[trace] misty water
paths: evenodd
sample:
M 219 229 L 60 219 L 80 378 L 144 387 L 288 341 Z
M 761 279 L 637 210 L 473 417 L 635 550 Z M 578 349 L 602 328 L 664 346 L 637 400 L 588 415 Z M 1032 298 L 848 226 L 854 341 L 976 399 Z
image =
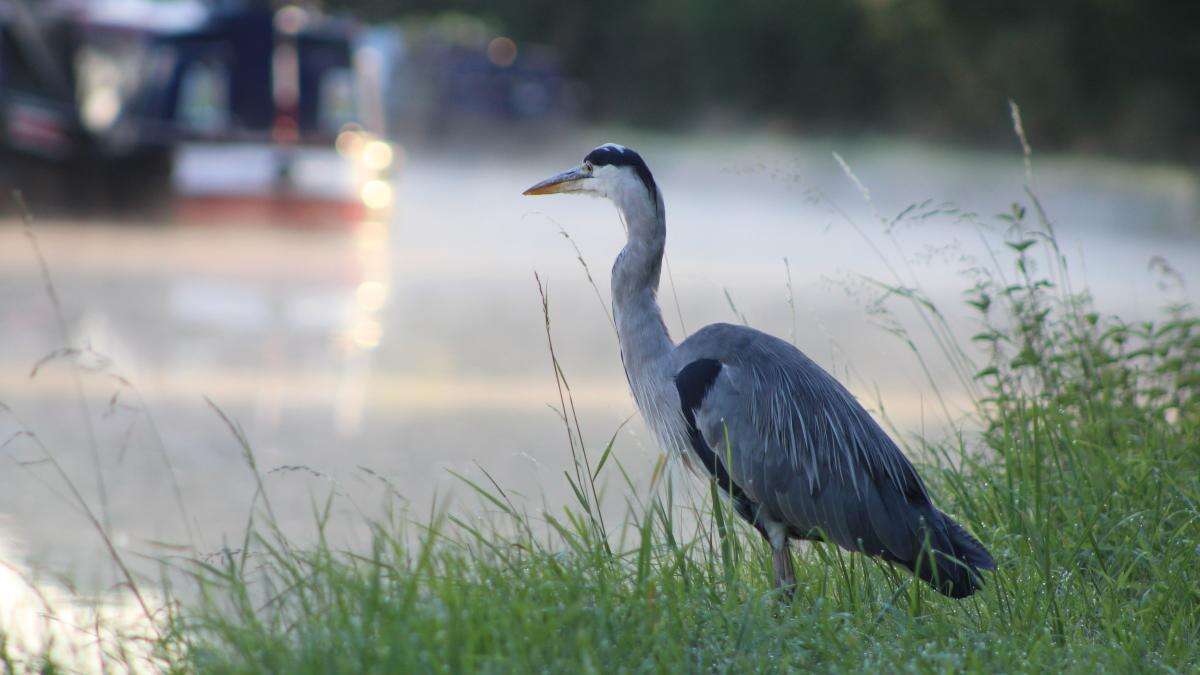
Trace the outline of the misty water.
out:
M 313 510 L 333 491 L 333 535 L 342 544 L 363 543 L 362 515 L 379 515 L 390 503 L 424 515 L 435 496 L 461 511 L 479 508 L 450 472 L 479 477 L 481 466 L 535 509 L 571 498 L 561 472 L 570 464 L 534 272 L 548 288 L 553 336 L 589 448 L 597 452 L 633 412 L 606 310 L 608 270 L 624 234 L 609 204 L 579 197 L 522 198 L 522 188 L 579 162 L 590 147 L 610 139 L 641 149 L 666 196 L 669 260 L 660 295 L 668 326 L 677 338 L 711 321 L 744 321 L 790 340 L 840 377 L 874 411 L 879 400 L 896 429 L 936 437 L 965 411 L 961 386 L 902 303 L 892 305 L 930 362 L 928 377 L 903 341 L 885 331 L 871 305 L 878 292 L 864 277 L 922 285 L 965 339 L 977 328 L 961 294 L 972 282 L 963 271 L 987 260 L 979 230 L 1023 197 L 1024 167 L 1019 153 L 966 153 L 890 141 L 798 142 L 766 137 L 679 140 L 577 133 L 577 145 L 409 150 L 396 184 L 397 208 L 389 221 L 345 228 L 44 222 L 34 228 L 57 287 L 70 342 L 87 346 L 78 387 L 67 358 L 33 366 L 63 344 L 57 312 L 48 296 L 35 257 L 18 221 L 0 223 L 0 399 L 13 413 L 0 415 L 0 442 L 27 428 L 35 433 L 126 551 L 157 555 L 238 545 L 255 495 L 255 481 L 237 439 L 213 407 L 218 406 L 242 429 L 263 474 L 274 513 L 289 532 L 312 533 Z M 1107 162 L 1035 157 L 1034 184 L 1062 240 L 1075 286 L 1091 288 L 1101 312 L 1143 318 L 1190 293 L 1147 267 L 1159 255 L 1194 284 L 1200 269 L 1200 185 L 1194 172 Z M 12 439 L 0 458 L 0 532 L 10 558 L 89 587 L 105 588 L 115 580 L 99 540 L 37 443 L 24 436 Z M 658 452 L 635 416 L 618 434 L 614 450 L 633 477 L 645 483 Z M 886 224 L 912 204 L 941 214 Z M 833 157 L 834 150 L 850 165 L 860 187 Z M 609 495 L 620 506 L 622 486 L 613 480 Z M 600 291 L 589 283 L 575 246 Z

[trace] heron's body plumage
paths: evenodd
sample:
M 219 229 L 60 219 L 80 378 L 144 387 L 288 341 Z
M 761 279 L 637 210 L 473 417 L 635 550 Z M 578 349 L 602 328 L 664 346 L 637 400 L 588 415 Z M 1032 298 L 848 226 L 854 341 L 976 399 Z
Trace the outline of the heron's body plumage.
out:
M 787 539 L 816 539 L 903 565 L 947 595 L 965 598 L 980 587 L 980 569 L 995 569 L 990 555 L 978 541 L 934 506 L 916 470 L 894 442 L 845 387 L 793 345 L 749 327 L 720 324 L 707 325 L 677 345 L 668 334 L 657 299 L 666 234 L 663 198 L 640 156 L 619 146 L 605 145 L 588 155 L 586 176 L 595 170 L 593 160 L 635 169 L 612 174 L 595 193 L 614 200 L 627 231 L 627 242 L 612 268 L 612 298 L 623 365 L 639 412 L 665 449 L 691 459 L 691 466 L 701 466 L 731 497 L 739 514 L 753 524 L 776 550 L 776 583 L 791 574 L 780 575 L 780 553 L 786 558 Z
M 695 412 L 696 427 L 719 461 L 724 461 L 732 482 L 756 505 L 756 518 L 785 524 L 789 537 L 825 539 L 846 548 L 902 564 L 931 582 L 936 574 L 938 588 L 960 598 L 978 587 L 976 569 L 993 567 L 983 548 L 934 507 L 923 483 L 910 462 L 872 417 L 839 382 L 789 343 L 747 327 L 716 323 L 700 330 L 675 349 L 678 361 L 711 359 L 724 366 Z M 926 540 L 934 564 L 921 569 L 920 562 Z

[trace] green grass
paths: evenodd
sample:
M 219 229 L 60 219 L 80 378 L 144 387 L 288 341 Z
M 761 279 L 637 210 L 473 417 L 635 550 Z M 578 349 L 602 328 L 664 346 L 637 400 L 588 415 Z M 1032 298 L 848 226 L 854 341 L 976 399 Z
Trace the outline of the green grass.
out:
M 1074 292 L 1048 223 L 1029 225 L 1025 208 L 1014 205 L 990 268 L 980 270 L 966 298 L 982 326 L 970 349 L 947 343 L 940 357 L 955 360 L 975 398 L 973 421 L 982 431 L 923 448 L 930 462 L 921 468 L 942 508 L 968 523 L 995 555 L 999 569 L 983 592 L 963 602 L 949 601 L 887 566 L 819 544 L 798 551 L 796 598 L 786 603 L 770 587 L 768 550 L 751 529 L 735 521 L 714 490 L 705 504 L 678 503 L 668 486 L 616 523 L 603 523 L 596 506 L 598 473 L 612 472 L 629 482 L 612 446 L 591 457 L 573 440 L 575 505 L 557 513 L 526 514 L 496 485 L 467 484 L 499 518 L 468 521 L 441 513 L 417 525 L 395 517 L 374 523 L 371 549 L 349 553 L 321 544 L 297 549 L 267 525 L 250 531 L 242 554 L 194 568 L 204 599 L 177 612 L 168 641 L 181 669 L 216 672 L 705 671 L 863 670 L 1084 672 L 1145 670 L 1188 671 L 1200 667 L 1200 325 L 1186 307 L 1166 308 L 1159 322 L 1132 325 L 1093 313 L 1084 293 Z M 921 308 L 927 328 L 948 336 L 941 313 L 912 288 L 883 284 L 884 292 Z M 560 378 L 567 428 L 578 439 L 567 382 Z
M 949 441 L 918 440 L 921 470 L 941 508 L 967 524 L 993 553 L 999 566 L 982 593 L 961 602 L 941 597 L 900 570 L 820 544 L 795 550 L 798 589 L 787 603 L 771 587 L 768 549 L 711 488 L 698 491 L 708 499 L 679 496 L 665 479 L 646 501 L 633 500 L 620 522 L 605 522 L 597 505 L 604 480 L 635 492 L 616 441 L 591 455 L 583 449 L 569 387 L 556 364 L 574 471 L 566 474 L 577 500 L 562 511 L 529 513 L 498 485 L 464 482 L 493 516 L 467 519 L 436 508 L 423 521 L 386 513 L 373 523 L 369 548 L 341 551 L 322 536 L 315 545 L 297 545 L 273 526 L 266 494 L 238 551 L 185 566 L 200 594 L 174 604 L 159 643 L 160 667 L 181 672 L 524 672 L 871 671 L 1182 672 L 1200 669 L 1200 323 L 1186 306 L 1166 307 L 1158 321 L 1133 325 L 1094 312 L 1085 292 L 1074 288 L 1050 227 L 1032 191 L 1004 217 L 991 260 L 977 269 L 965 298 L 981 327 L 968 346 L 955 343 L 941 311 L 903 280 L 878 284 L 884 297 L 911 305 L 942 349 L 918 358 L 950 360 L 975 408 Z M 329 503 L 314 518 L 322 529 Z

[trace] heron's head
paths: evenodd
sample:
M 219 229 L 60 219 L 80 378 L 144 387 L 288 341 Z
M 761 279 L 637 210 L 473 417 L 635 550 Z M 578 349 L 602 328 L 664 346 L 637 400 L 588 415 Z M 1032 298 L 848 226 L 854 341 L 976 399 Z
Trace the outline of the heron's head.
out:
M 619 204 L 626 204 L 630 198 L 647 199 L 653 205 L 657 199 L 657 190 L 654 179 L 644 161 L 638 153 L 626 147 L 611 143 L 607 143 L 592 150 L 584 159 L 581 165 L 542 181 L 524 191 L 524 195 L 540 195 L 558 193 L 578 193 L 607 198 Z

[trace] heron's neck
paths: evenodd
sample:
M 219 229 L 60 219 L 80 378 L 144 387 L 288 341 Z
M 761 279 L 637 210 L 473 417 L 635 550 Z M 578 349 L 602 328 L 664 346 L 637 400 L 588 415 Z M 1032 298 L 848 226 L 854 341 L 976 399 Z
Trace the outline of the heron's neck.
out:
M 664 210 L 661 194 L 652 202 L 643 192 L 615 200 L 627 228 L 627 243 L 616 259 L 612 273 L 612 294 L 615 318 L 626 373 L 637 389 L 634 380 L 662 366 L 674 345 L 663 321 L 657 297 L 666 236 Z

